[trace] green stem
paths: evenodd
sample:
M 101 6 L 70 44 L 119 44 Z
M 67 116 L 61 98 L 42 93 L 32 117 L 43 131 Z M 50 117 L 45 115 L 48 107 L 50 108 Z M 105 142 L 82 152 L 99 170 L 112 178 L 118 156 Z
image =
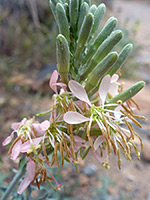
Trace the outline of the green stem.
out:
M 1 200 L 8 200 L 8 198 L 11 193 L 20 179 L 24 174 L 25 172 L 24 166 L 22 169 L 20 169 L 14 177 L 10 184 L 9 185 L 3 196 Z

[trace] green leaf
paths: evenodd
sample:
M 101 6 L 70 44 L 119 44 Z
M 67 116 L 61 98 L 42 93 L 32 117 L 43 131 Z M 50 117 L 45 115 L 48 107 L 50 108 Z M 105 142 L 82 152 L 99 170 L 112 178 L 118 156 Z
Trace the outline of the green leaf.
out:
M 64 35 L 68 42 L 69 44 L 70 40 L 70 36 L 69 25 L 65 10 L 62 4 L 58 3 L 56 7 L 56 11 L 58 23 L 59 31 L 62 35 Z
M 61 78 L 62 82 L 66 83 L 67 85 L 68 81 L 68 74 L 70 67 L 70 53 L 68 43 L 66 39 L 63 35 L 59 34 L 56 39 L 56 47 L 57 63 L 57 68 Z
M 99 62 L 110 52 L 117 43 L 121 40 L 122 36 L 122 31 L 118 30 L 116 31 L 114 31 L 100 46 L 97 50 L 95 54 L 91 59 L 88 65 L 86 66 L 84 65 L 85 72 L 82 74 L 80 80 L 85 80 L 90 72 L 94 69 Z
M 94 18 L 92 14 L 90 13 L 89 13 L 84 20 L 84 21 L 81 27 L 79 34 L 79 38 L 78 38 L 76 50 L 75 55 L 75 59 L 78 60 L 80 56 L 81 52 L 85 46 L 87 40 L 89 36 L 93 23 Z

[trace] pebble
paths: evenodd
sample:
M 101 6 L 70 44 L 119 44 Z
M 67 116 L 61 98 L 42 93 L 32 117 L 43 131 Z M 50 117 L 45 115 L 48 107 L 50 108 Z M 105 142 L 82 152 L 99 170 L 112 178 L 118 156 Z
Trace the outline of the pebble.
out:
M 94 176 L 97 170 L 97 167 L 93 164 L 88 164 L 84 169 L 83 171 L 85 175 L 89 177 Z

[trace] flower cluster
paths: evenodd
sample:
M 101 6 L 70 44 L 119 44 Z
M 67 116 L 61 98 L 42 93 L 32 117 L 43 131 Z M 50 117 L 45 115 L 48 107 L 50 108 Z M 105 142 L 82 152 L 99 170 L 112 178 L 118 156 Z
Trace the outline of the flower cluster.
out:
M 134 114 L 134 109 L 139 107 L 133 98 L 144 86 L 144 82 L 138 82 L 127 90 L 123 90 L 123 85 L 117 82 L 119 77 L 116 73 L 130 53 L 132 46 L 131 44 L 126 45 L 120 53 L 109 51 L 119 42 L 122 37 L 122 32 L 119 30 L 113 31 L 118 21 L 113 17 L 108 20 L 100 32 L 98 27 L 105 12 L 105 5 L 101 4 L 98 6 L 91 6 L 89 1 L 85 0 L 79 1 L 77 0 L 65 1 L 50 0 L 50 5 L 58 25 L 60 33 L 56 40 L 57 66 L 58 72 L 56 69 L 52 75 L 49 84 L 51 88 L 55 93 L 53 96 L 53 106 L 46 112 L 38 114 L 38 116 L 46 115 L 50 115 L 48 119 L 40 123 L 35 120 L 35 116 L 29 119 L 25 118 L 20 123 L 13 123 L 11 128 L 13 129 L 11 135 L 6 138 L 2 145 L 7 145 L 15 138 L 9 149 L 8 154 L 12 160 L 21 159 L 23 154 L 26 160 L 26 169 L 27 175 L 18 188 L 19 195 L 31 184 L 35 183 L 39 190 L 43 182 L 47 181 L 54 190 L 59 190 L 61 186 L 47 167 L 52 168 L 60 168 L 64 166 L 64 162 L 71 163 L 77 167 L 79 155 L 83 160 L 91 152 L 101 165 L 107 169 L 110 168 L 109 163 L 109 158 L 113 152 L 118 157 L 118 167 L 121 168 L 121 163 L 120 152 L 122 151 L 127 159 L 132 160 L 131 154 L 134 149 L 139 161 L 140 159 L 140 151 L 134 140 L 139 139 L 142 150 L 143 146 L 142 139 L 135 130 L 133 124 L 141 128 L 142 126 L 137 119 L 141 119 L 146 120 L 144 116 Z M 52 182 L 56 184 L 55 188 Z
M 114 154 L 118 156 L 118 168 L 121 164 L 120 153 L 121 148 L 128 160 L 132 160 L 131 156 L 132 148 L 134 149 L 140 161 L 140 153 L 134 141 L 135 136 L 140 139 L 142 149 L 143 145 L 140 137 L 134 129 L 131 122 L 142 128 L 141 124 L 134 118 L 140 118 L 145 119 L 143 116 L 135 115 L 129 102 L 124 104 L 123 104 L 121 100 L 116 103 L 107 103 L 108 97 L 114 95 L 118 94 L 119 88 L 119 84 L 117 83 L 118 75 L 111 77 L 108 75 L 102 79 L 98 92 L 91 102 L 83 86 L 74 80 L 70 80 L 68 85 L 69 91 L 66 90 L 66 85 L 62 83 L 57 83 L 58 77 L 57 71 L 55 70 L 51 77 L 50 84 L 51 88 L 57 93 L 54 96 L 54 105 L 50 112 L 51 112 L 50 119 L 40 123 L 34 120 L 35 118 L 28 119 L 24 118 L 21 122 L 12 124 L 13 131 L 10 136 L 7 137 L 3 143 L 4 146 L 10 143 L 14 137 L 15 132 L 16 134 L 16 138 L 11 145 L 9 149 L 8 154 L 13 161 L 23 154 L 25 154 L 27 158 L 27 168 L 26 166 L 27 175 L 18 188 L 18 193 L 21 194 L 30 184 L 35 182 L 40 190 L 40 186 L 43 182 L 48 181 L 50 186 L 54 188 L 51 182 L 53 180 L 56 184 L 56 189 L 60 189 L 62 185 L 58 183 L 52 174 L 47 170 L 46 166 L 59 168 L 64 166 L 64 161 L 78 165 L 78 151 L 82 157 L 83 160 L 90 151 L 103 167 L 109 168 L 109 157 L 113 149 Z M 63 87 L 58 94 L 57 86 Z M 121 125 L 125 123 L 126 129 Z M 60 164 L 59 155 L 62 159 Z M 50 155 L 52 156 L 50 161 Z

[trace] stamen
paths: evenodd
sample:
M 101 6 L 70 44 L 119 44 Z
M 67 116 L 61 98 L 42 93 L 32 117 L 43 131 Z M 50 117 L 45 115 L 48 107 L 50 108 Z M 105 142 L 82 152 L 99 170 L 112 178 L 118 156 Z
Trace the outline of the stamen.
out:
M 121 164 L 120 153 L 120 149 L 118 149 L 118 168 L 121 169 Z
M 122 143 L 118 140 L 116 140 L 118 144 L 119 144 L 125 155 L 126 156 L 127 155 L 127 151 L 124 147 Z
M 68 109 L 63 99 L 61 101 L 63 105 L 64 112 L 65 114 L 68 110 Z
M 60 167 L 58 159 L 58 153 L 57 152 L 59 145 L 60 144 L 56 143 L 54 151 L 55 158 L 57 165 L 58 168 L 60 168 Z
M 55 152 L 53 152 L 51 163 L 51 165 L 52 167 L 55 162 Z
M 88 140 L 93 150 L 95 151 L 95 150 L 92 139 L 91 140 L 90 133 L 90 128 L 88 124 L 87 130 L 87 134 Z
M 134 141 L 134 136 L 132 127 L 130 126 L 132 126 L 131 123 L 127 122 L 127 121 L 124 117 L 124 120 L 131 134 L 131 137 Z
M 100 154 L 102 158 L 103 156 L 103 152 L 101 147 L 100 146 L 99 144 Z
M 145 120 L 146 120 L 148 119 L 143 116 L 133 114 L 133 117 L 138 118 Z
M 75 107 L 72 99 L 71 98 L 70 106 L 72 111 L 76 112 L 76 108 Z
M 40 191 L 40 185 L 37 179 L 36 180 L 36 185 Z
M 130 119 L 138 126 L 141 128 L 142 128 L 142 125 L 135 119 L 129 114 L 122 110 L 119 110 Z
M 139 161 L 141 161 L 140 157 L 140 153 L 137 147 L 134 142 L 130 141 L 135 150 L 137 156 Z
M 62 139 L 60 142 L 60 147 L 61 161 L 61 167 L 65 166 L 64 165 L 64 148 L 62 143 Z
M 136 107 L 139 111 L 140 109 L 140 107 L 137 103 L 132 97 L 130 100 L 130 101 L 135 104 Z
M 132 115 L 134 114 L 130 111 L 132 110 L 130 110 L 123 104 L 121 100 L 120 99 L 117 103 L 121 105 L 125 111 Z
M 128 153 L 130 153 L 130 149 L 128 144 L 123 135 L 118 129 L 115 130 L 118 132 L 122 139 L 123 143 L 124 143 Z
M 42 149 L 47 162 L 49 162 L 49 160 L 46 150 L 44 142 L 42 142 Z
M 104 125 L 105 125 L 108 138 L 109 140 L 110 138 L 110 134 L 107 122 L 106 123 L 106 119 L 103 113 L 101 113 L 102 115 L 102 117 L 104 121 Z
M 133 129 L 133 131 L 135 135 L 136 136 L 137 136 L 140 141 L 141 146 L 141 150 L 143 150 L 143 142 L 141 138 L 137 132 Z
M 109 141 L 105 132 L 104 129 L 101 129 L 103 135 L 105 139 L 107 146 L 108 155 L 110 155 L 111 151 L 111 147 Z
M 63 134 L 62 137 L 63 142 L 64 146 L 64 149 L 67 157 L 70 158 L 70 154 L 68 149 L 67 142 Z
M 115 156 L 117 153 L 117 149 L 114 142 L 110 136 L 110 141 L 114 151 Z

